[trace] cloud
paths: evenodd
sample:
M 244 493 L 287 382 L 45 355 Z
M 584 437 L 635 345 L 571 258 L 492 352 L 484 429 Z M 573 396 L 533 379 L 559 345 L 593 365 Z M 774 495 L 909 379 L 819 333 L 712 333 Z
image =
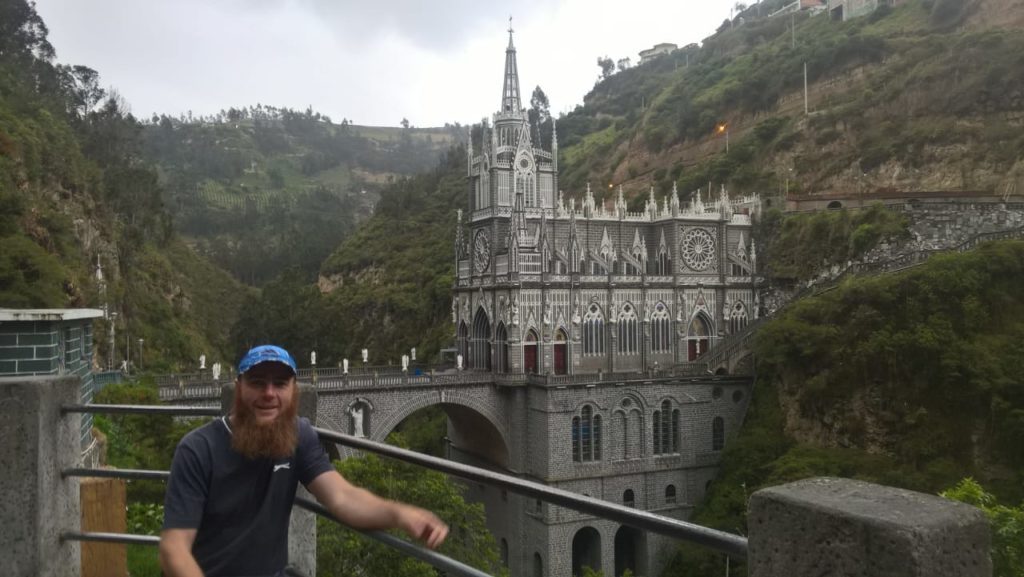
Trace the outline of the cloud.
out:
M 444 1 L 406 0 L 367 1 L 363 0 L 298 0 L 280 3 L 296 5 L 309 10 L 325 20 L 325 24 L 335 31 L 341 42 L 349 46 L 375 43 L 382 37 L 402 37 L 413 47 L 435 53 L 451 53 L 463 48 L 479 31 L 481 26 L 491 26 L 496 21 L 503 21 L 508 17 L 503 8 L 496 10 L 494 4 L 477 0 L 450 0 Z M 511 7 L 519 14 L 513 14 L 513 28 L 521 21 L 525 22 L 545 5 L 555 5 L 554 0 L 521 0 Z

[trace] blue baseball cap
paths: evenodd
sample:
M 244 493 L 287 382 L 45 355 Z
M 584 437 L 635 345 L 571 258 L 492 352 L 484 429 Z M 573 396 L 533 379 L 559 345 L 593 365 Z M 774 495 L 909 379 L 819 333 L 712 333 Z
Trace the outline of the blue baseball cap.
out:
M 260 345 L 249 350 L 239 363 L 238 367 L 239 373 L 245 373 L 253 367 L 259 364 L 267 362 L 275 362 L 280 363 L 288 367 L 291 371 L 293 375 L 297 372 L 296 362 L 293 358 L 287 351 L 280 347 L 272 345 Z

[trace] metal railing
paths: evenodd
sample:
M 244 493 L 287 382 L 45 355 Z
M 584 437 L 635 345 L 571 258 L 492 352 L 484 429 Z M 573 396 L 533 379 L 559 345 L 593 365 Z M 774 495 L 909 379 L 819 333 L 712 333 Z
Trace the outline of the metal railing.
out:
M 707 547 L 739 559 L 747 558 L 747 539 L 741 536 L 574 493 L 516 477 L 430 456 L 369 440 L 314 427 L 321 439 L 417 465 L 468 480 L 497 487 L 574 510 Z M 488 574 L 453 559 L 381 531 L 363 531 L 352 529 L 451 574 L 473 577 L 484 577 Z M 161 415 L 218 416 L 222 414 L 218 408 L 147 405 L 66 404 L 62 406 L 61 413 L 151 414 Z M 63 477 L 96 477 L 155 480 L 169 479 L 169 471 L 113 469 L 69 468 L 60 472 Z M 159 544 L 159 537 L 118 533 L 86 532 L 69 530 L 61 533 L 61 538 L 66 540 L 151 545 Z M 341 523 L 321 506 L 297 497 L 296 505 Z

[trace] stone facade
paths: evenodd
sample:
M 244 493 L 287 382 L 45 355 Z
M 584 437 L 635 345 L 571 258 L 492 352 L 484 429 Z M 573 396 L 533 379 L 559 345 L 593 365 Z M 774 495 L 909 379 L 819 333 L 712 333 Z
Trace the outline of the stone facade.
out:
M 639 373 L 616 380 L 583 379 L 563 386 L 555 379 L 526 379 L 514 385 L 503 385 L 494 373 L 461 372 L 467 378 L 443 386 L 409 377 L 405 384 L 376 385 L 325 379 L 318 382 L 317 426 L 353 434 L 356 424 L 351 407 L 362 405 L 362 434 L 380 442 L 406 417 L 427 406 L 440 406 L 448 416 L 448 458 L 469 464 L 489 468 L 615 503 L 628 504 L 629 491 L 634 507 L 685 520 L 715 475 L 723 446 L 740 428 L 751 394 L 750 378 L 719 376 L 656 378 Z M 484 504 L 490 529 L 503 549 L 512 575 L 531 575 L 539 558 L 543 576 L 570 576 L 573 572 L 573 560 L 586 545 L 599 552 L 599 568 L 607 574 L 629 566 L 639 575 L 657 575 L 674 542 L 652 534 L 624 529 L 620 524 L 475 483 L 466 484 L 466 497 Z M 580 420 L 589 408 L 590 421 L 585 428 Z M 339 447 L 339 457 L 352 451 Z

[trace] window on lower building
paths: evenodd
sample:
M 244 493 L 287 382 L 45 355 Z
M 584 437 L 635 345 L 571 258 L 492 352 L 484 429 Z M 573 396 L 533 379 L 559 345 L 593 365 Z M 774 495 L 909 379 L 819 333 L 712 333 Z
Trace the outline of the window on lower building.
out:
M 725 434 L 724 423 L 724 419 L 721 417 L 714 417 L 712 425 L 712 451 L 721 451 L 724 447 Z
M 587 462 L 601 460 L 601 416 L 595 414 L 593 409 L 589 404 L 582 407 L 580 415 L 572 418 L 572 453 L 574 462 Z
M 623 498 L 623 504 L 628 507 L 635 507 L 635 497 L 633 489 L 628 489 L 624 491 Z
M 669 484 L 665 489 L 665 502 L 668 504 L 674 504 L 677 502 L 676 491 L 676 486 Z

